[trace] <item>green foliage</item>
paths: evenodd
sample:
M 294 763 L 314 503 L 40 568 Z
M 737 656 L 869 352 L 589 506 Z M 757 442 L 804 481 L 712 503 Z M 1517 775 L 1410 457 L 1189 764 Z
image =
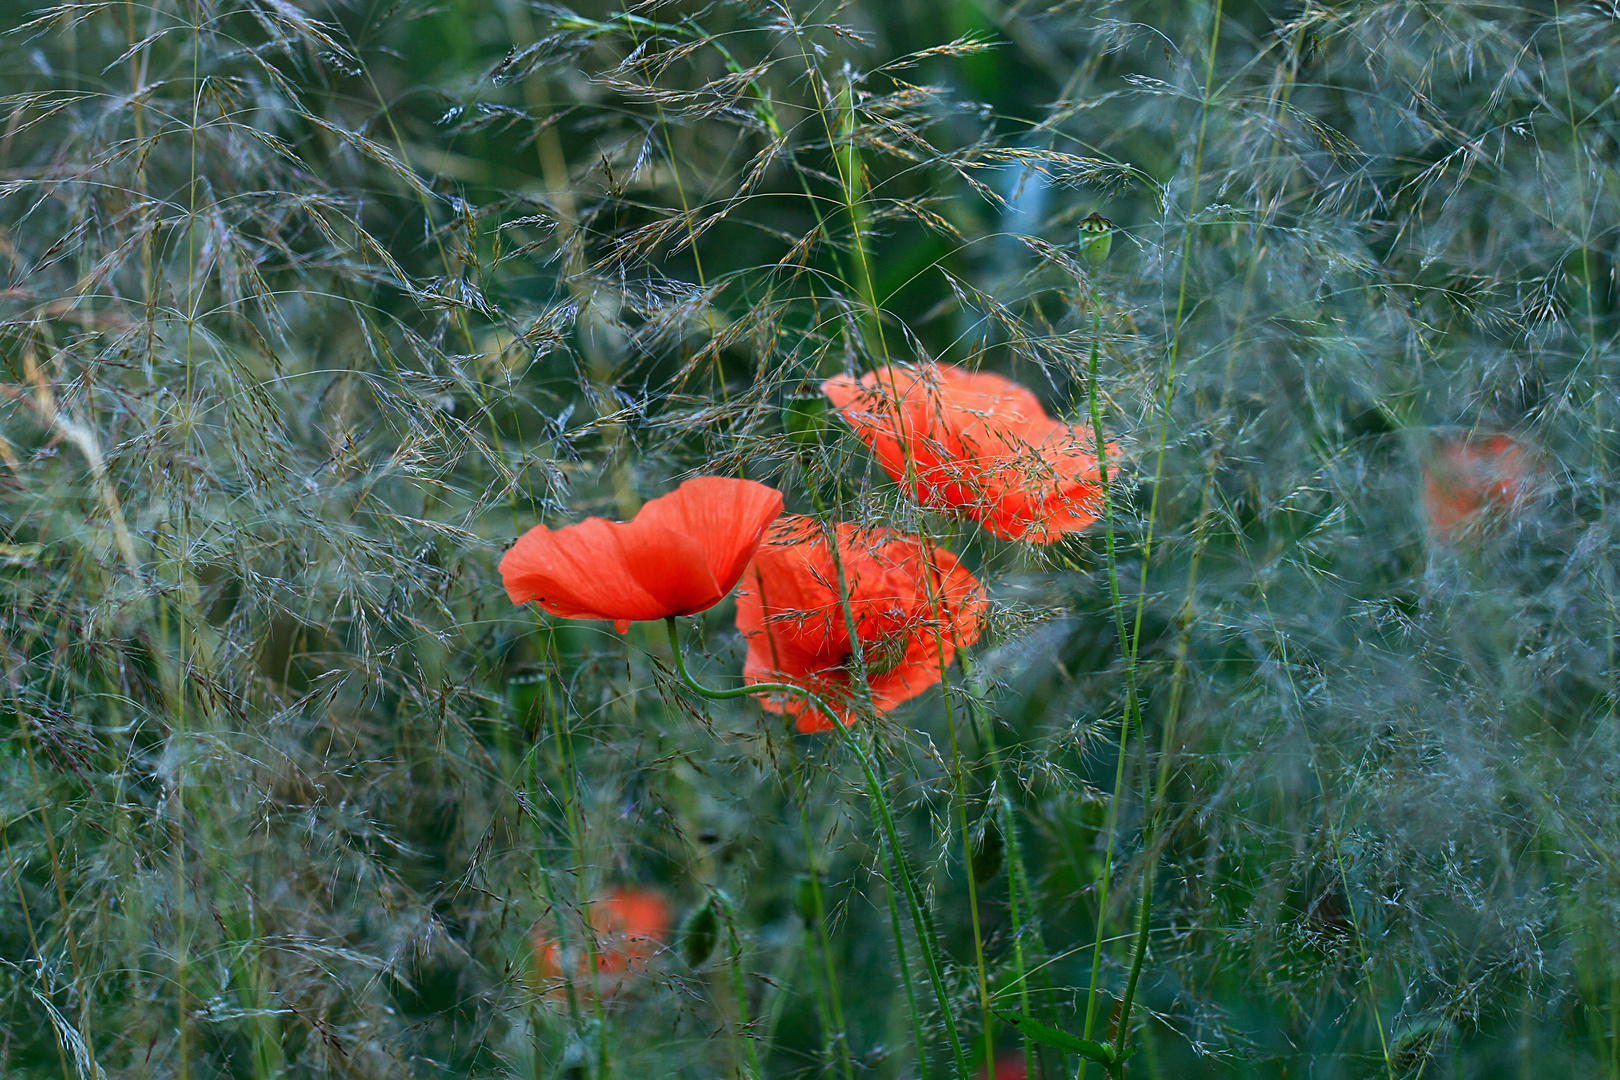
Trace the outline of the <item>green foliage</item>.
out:
M 1620 752 L 1615 715 L 1616 144 L 1620 17 L 1611 3 L 858 0 L 848 3 L 296 3 L 6 5 L 0 346 L 0 1072 L 9 1077 L 945 1076 L 1023 1047 L 1047 1078 L 1064 1075 L 1047 1030 L 1112 1052 L 1140 898 L 1153 883 L 1141 977 L 1115 1069 L 1133 1076 L 1620 1076 Z M 751 700 L 701 701 L 678 686 L 663 628 L 554 620 L 507 603 L 496 563 L 523 529 L 596 515 L 620 518 L 693 473 L 747 476 L 779 486 L 794 511 L 917 531 L 955 550 L 994 598 L 984 636 L 946 686 L 840 737 L 797 735 Z M 1003 372 L 1084 427 L 1095 345 L 1118 556 L 1107 557 L 1101 525 L 1046 547 L 1015 543 L 917 507 L 820 403 L 822 378 L 929 359 Z M 665 949 L 622 971 L 586 911 L 626 888 L 659 891 L 674 907 Z M 1517 489 L 1446 526 L 1444 480 L 1496 435 L 1525 450 Z M 743 654 L 727 602 L 698 618 L 687 662 L 709 685 L 734 685 Z M 864 746 L 904 850 L 894 852 L 854 750 Z

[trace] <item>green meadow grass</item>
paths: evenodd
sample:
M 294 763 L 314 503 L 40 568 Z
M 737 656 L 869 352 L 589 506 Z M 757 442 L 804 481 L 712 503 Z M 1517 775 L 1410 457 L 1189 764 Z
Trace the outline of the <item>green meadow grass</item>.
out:
M 235 0 L 3 7 L 0 211 L 0 1075 L 10 1078 L 940 1078 L 981 1073 L 989 1052 L 1046 1078 L 1105 1075 L 1101 1067 L 1019 1034 L 1006 1011 L 1128 1050 L 1130 1078 L 1620 1078 L 1620 732 L 1616 726 L 1615 462 L 1620 13 L 1612 1 L 898 0 L 599 3 Z M 781 488 L 790 511 L 920 532 L 959 554 L 992 596 L 984 633 L 941 688 L 840 735 L 798 735 L 752 700 L 708 701 L 680 685 L 665 627 L 558 620 L 507 602 L 495 563 L 532 524 L 619 517 L 695 474 L 746 476 Z M 1007 374 L 1063 418 L 1116 439 L 1109 521 L 1049 546 L 1000 541 L 972 523 L 919 509 L 836 422 L 807 444 L 784 430 L 784 407 L 828 375 L 931 359 Z M 580 954 L 589 902 L 625 888 L 657 891 L 674 912 L 663 949 L 615 995 L 537 978 L 536 937 Z M 1452 529 L 1436 528 L 1430 481 L 1494 434 L 1525 451 L 1515 490 Z M 682 623 L 686 665 L 710 687 L 735 686 L 743 655 L 730 601 Z M 1095 211 L 1115 223 L 1107 260 L 1087 263 L 1079 223 Z

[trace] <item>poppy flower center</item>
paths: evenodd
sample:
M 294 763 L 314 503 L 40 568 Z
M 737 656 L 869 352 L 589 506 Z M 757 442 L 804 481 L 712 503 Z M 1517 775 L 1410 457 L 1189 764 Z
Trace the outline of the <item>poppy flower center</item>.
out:
M 874 641 L 864 645 L 863 654 L 869 676 L 886 675 L 900 666 L 906 655 L 909 635 L 903 631 L 881 637 Z

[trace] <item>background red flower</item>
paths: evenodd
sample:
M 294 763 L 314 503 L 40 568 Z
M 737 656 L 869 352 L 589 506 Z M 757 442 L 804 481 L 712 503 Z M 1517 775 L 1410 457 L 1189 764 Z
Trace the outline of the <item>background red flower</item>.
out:
M 671 906 L 661 894 L 648 890 L 626 889 L 614 892 L 588 906 L 588 922 L 595 941 L 597 976 L 594 984 L 605 996 L 619 992 L 628 980 L 643 974 L 668 937 L 671 923 Z M 588 992 L 594 987 L 589 970 L 589 951 L 583 942 L 573 943 L 567 952 L 575 957 L 573 963 L 566 963 L 557 941 L 538 925 L 533 934 L 535 976 L 541 985 L 550 989 L 569 967 L 580 988 Z
M 1045 543 L 1089 526 L 1099 515 L 1102 494 L 1093 432 L 1049 419 L 1032 392 L 997 374 L 970 371 L 948 364 L 929 364 L 918 367 L 888 366 L 860 377 L 838 376 L 821 384 L 824 392 L 893 479 L 910 486 L 919 503 L 960 512 L 980 521 L 996 536 Z
M 884 711 L 919 694 L 942 679 L 942 667 L 976 639 L 985 600 L 981 584 L 948 552 L 910 536 L 838 522 L 833 526 L 852 616 L 867 666 L 874 707 Z M 749 643 L 743 674 L 750 684 L 785 680 L 829 698 L 850 718 L 852 645 L 838 585 L 838 570 L 822 524 L 792 515 L 783 520 L 756 553 L 738 595 L 736 625 Z M 800 731 L 829 730 L 831 723 L 797 697 L 765 698 L 765 708 L 797 715 Z
M 1532 468 L 1531 453 L 1522 443 L 1505 434 L 1495 434 L 1484 438 L 1453 438 L 1444 443 L 1423 473 L 1423 501 L 1425 516 L 1431 533 L 1442 540 L 1452 538 L 1463 526 L 1490 508 L 1509 509 L 1525 495 Z
M 995 1060 L 993 1073 L 981 1067 L 979 1076 L 985 1080 L 1026 1080 L 1028 1075 L 1026 1060 L 1022 1051 L 1009 1051 L 998 1055 Z
M 535 600 L 543 610 L 562 618 L 611 619 L 622 634 L 631 622 L 691 614 L 712 607 L 733 588 L 767 528 L 783 508 L 781 492 L 750 480 L 700 476 L 683 483 L 676 491 L 645 503 L 630 523 L 615 523 L 594 517 L 556 531 L 538 525 L 522 536 L 500 561 L 500 573 L 513 604 Z

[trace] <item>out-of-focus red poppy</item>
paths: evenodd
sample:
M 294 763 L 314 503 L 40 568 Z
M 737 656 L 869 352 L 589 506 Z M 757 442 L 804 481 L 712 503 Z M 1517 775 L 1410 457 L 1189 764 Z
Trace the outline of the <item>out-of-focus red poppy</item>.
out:
M 648 501 L 628 524 L 593 517 L 556 531 L 538 525 L 522 536 L 504 556 L 499 567 L 508 594 L 515 605 L 535 600 L 543 610 L 559 617 L 612 620 L 621 634 L 632 622 L 700 612 L 719 602 L 735 585 L 769 525 L 783 509 L 782 493 L 754 481 L 702 476 L 684 482 L 675 492 Z
M 1490 509 L 1510 509 L 1526 495 L 1533 466 L 1532 455 L 1524 445 L 1506 434 L 1496 434 L 1482 438 L 1454 437 L 1443 444 L 1423 474 L 1423 501 L 1425 514 L 1431 534 L 1441 539 L 1450 539 L 1479 515 Z
M 981 1069 L 979 1076 L 985 1080 L 1025 1080 L 1028 1076 L 1025 1055 L 1020 1051 L 1000 1054 L 995 1059 L 993 1072 Z
M 976 639 L 985 599 L 981 585 L 949 552 L 891 531 L 839 523 L 834 526 L 838 554 L 875 707 L 884 711 L 920 694 L 942 679 L 942 667 Z M 838 570 L 823 527 L 806 517 L 785 516 L 755 554 L 738 594 L 736 624 L 749 643 L 743 672 L 747 683 L 788 682 L 808 689 L 840 708 L 849 724 L 852 645 L 840 596 Z M 800 732 L 828 730 L 832 725 L 820 711 L 808 708 L 801 698 L 765 698 L 766 709 L 795 715 Z
M 981 522 L 997 537 L 1046 543 L 1085 528 L 1098 518 L 1102 495 L 1094 434 L 1086 427 L 1071 427 L 1049 418 L 1032 392 L 999 375 L 933 363 L 915 367 L 888 366 L 855 379 L 844 374 L 823 382 L 822 390 L 897 483 L 909 483 L 918 502 L 941 509 L 960 511 Z
M 671 920 L 670 905 L 659 893 L 647 890 L 626 889 L 614 892 L 588 906 L 588 920 L 595 944 L 597 976 L 593 981 L 590 976 L 589 951 L 582 942 L 567 949 L 570 964 L 555 940 L 539 925 L 533 932 L 534 972 L 540 987 L 555 990 L 565 970 L 570 970 L 579 988 L 588 993 L 598 989 L 605 997 L 619 992 L 628 982 L 643 974 L 668 937 Z

